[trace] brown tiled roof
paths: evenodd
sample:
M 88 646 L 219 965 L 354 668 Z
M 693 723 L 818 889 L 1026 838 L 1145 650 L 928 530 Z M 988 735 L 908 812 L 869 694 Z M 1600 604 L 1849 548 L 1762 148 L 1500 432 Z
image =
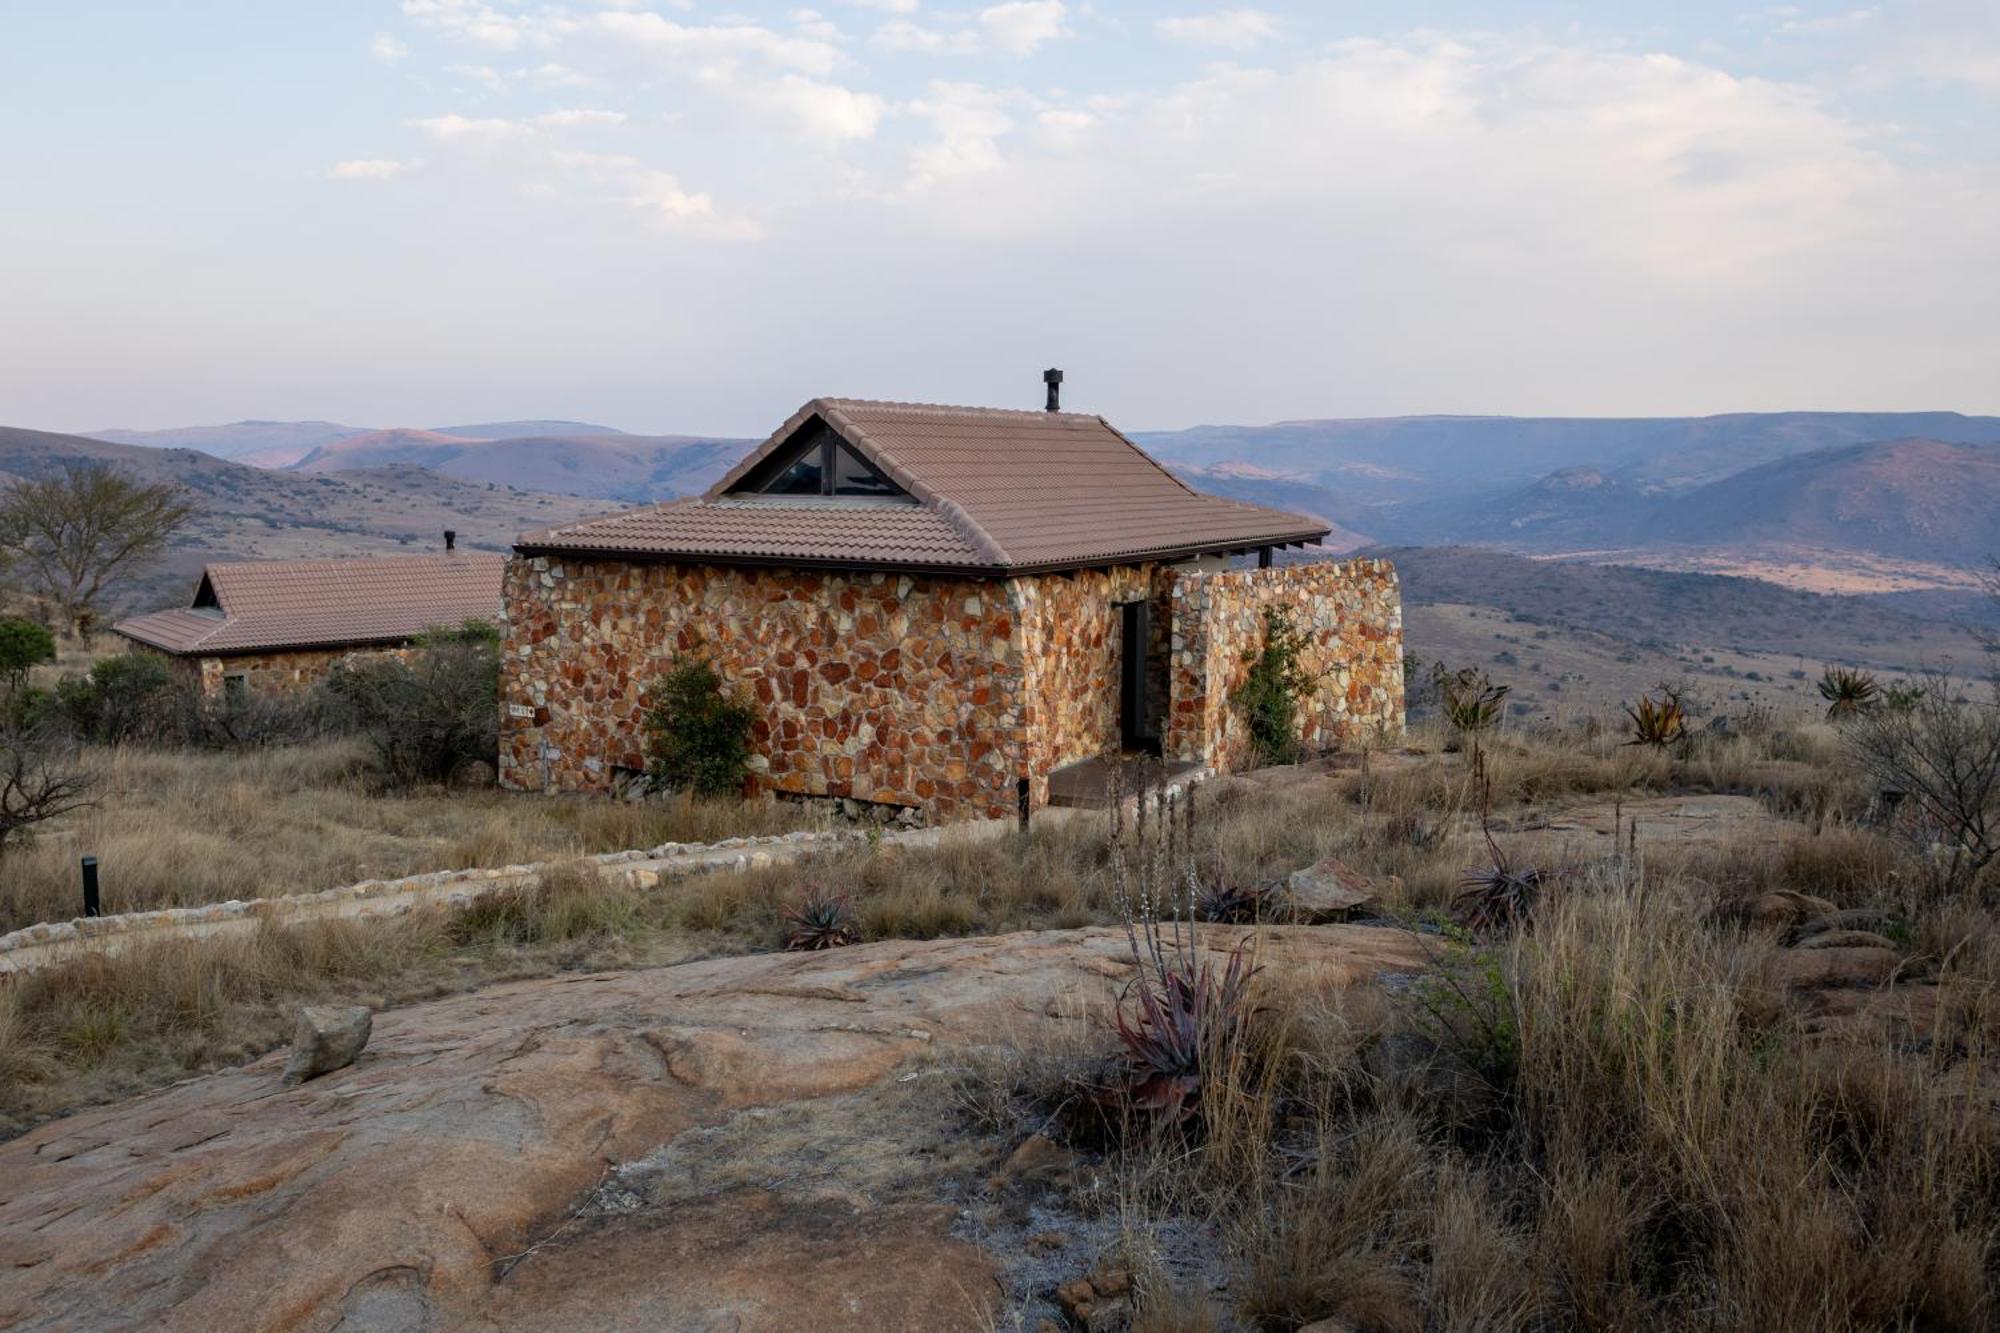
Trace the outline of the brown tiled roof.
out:
M 501 616 L 505 556 L 453 553 L 352 559 L 216 563 L 206 567 L 192 606 L 133 617 L 112 627 L 121 635 L 177 655 L 196 655 L 399 642 L 433 627 Z
M 1329 529 L 1316 519 L 1195 492 L 1098 416 L 818 398 L 807 404 L 703 496 L 522 536 L 518 549 L 530 552 L 580 552 L 702 560 L 934 568 L 997 573 L 1076 567 L 1319 540 Z M 728 492 L 816 417 L 918 500 L 918 505 L 835 499 L 734 498 Z

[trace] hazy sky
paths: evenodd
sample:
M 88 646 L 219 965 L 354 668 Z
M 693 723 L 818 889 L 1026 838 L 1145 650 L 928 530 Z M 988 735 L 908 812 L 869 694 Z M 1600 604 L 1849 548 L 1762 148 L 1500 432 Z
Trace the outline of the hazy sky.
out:
M 1068 370 L 1068 402 L 1134 427 L 1415 412 L 1646 414 L 1789 408 L 2000 408 L 2000 0 L 1890 0 L 1869 4 L 1331 3 L 1221 7 L 1086 0 L 819 0 L 820 8 L 694 0 L 144 0 L 4 0 L 0 24 L 0 423 L 70 430 L 306 416 L 376 426 L 561 415 L 633 429 L 761 433 L 816 393 L 1037 406 L 1044 365 Z

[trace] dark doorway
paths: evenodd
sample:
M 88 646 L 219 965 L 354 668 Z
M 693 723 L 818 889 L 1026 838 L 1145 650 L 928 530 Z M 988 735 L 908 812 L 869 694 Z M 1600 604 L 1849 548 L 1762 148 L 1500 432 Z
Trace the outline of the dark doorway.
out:
M 1119 604 L 1122 622 L 1120 697 L 1120 719 L 1121 747 L 1126 750 L 1157 754 L 1160 750 L 1158 730 L 1149 710 L 1148 670 L 1151 641 L 1150 604 L 1144 600 Z

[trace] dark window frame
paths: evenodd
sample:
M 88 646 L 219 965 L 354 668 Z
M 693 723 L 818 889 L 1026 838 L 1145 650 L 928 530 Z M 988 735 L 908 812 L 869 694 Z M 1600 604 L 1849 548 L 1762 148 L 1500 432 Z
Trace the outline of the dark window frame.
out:
M 895 500 L 915 501 L 912 496 L 822 421 L 816 421 L 797 432 L 793 438 L 807 437 L 799 444 L 774 454 L 756 469 L 732 495 L 740 497 L 804 498 L 811 493 L 773 489 L 802 461 L 817 452 L 821 498 Z M 883 492 L 842 494 L 838 488 L 839 461 L 843 458 L 885 488 Z

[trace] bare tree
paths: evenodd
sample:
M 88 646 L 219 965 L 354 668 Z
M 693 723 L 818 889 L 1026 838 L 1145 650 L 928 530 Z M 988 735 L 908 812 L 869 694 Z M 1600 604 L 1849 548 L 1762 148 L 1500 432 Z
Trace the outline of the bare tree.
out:
M 21 731 L 0 732 L 0 857 L 20 832 L 91 804 L 92 778 L 76 769 L 74 747 L 44 735 Z
M 70 635 L 81 635 L 90 630 L 105 591 L 157 556 L 198 510 L 186 490 L 170 482 L 144 483 L 101 464 L 70 459 L 49 476 L 17 479 L 0 492 L 0 565 L 16 565 L 35 591 L 53 603 Z
M 1977 887 L 1983 874 L 2000 856 L 2000 678 L 1971 686 L 1942 671 L 1932 671 L 1900 703 L 1875 706 L 1854 716 L 1845 729 L 1847 740 L 1860 763 L 1888 799 L 1890 824 L 1914 845 L 1925 867 L 1928 891 L 1935 896 L 1959 896 Z M 1967 688 L 1982 692 L 1984 697 L 1967 697 Z

